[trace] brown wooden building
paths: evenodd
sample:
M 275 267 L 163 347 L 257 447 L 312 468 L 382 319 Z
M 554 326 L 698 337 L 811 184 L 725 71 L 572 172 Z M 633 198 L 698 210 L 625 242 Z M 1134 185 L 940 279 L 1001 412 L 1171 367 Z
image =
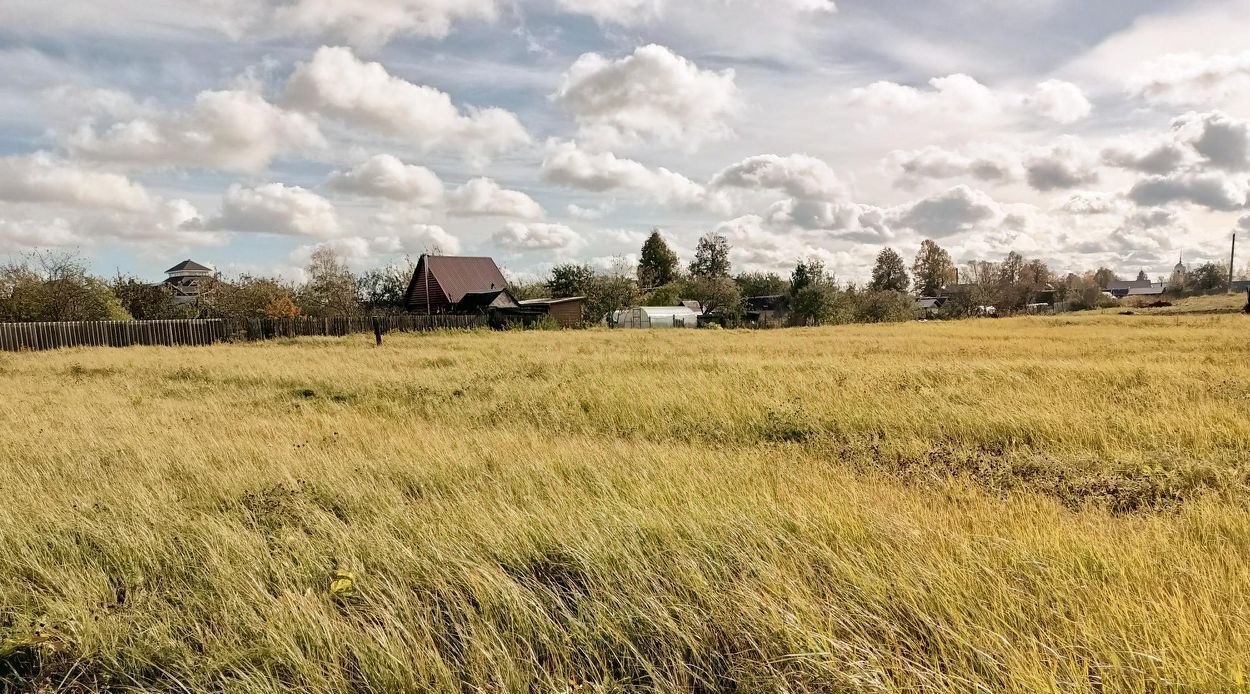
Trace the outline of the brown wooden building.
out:
M 421 256 L 407 290 L 405 304 L 407 311 L 420 314 L 459 313 L 458 307 L 467 297 L 475 310 L 483 308 L 481 300 L 485 295 L 492 295 L 488 305 L 503 297 L 502 302 L 515 304 L 506 293 L 507 283 L 498 267 L 490 257 L 431 256 L 427 254 Z
M 583 323 L 583 311 L 585 303 L 585 297 L 569 297 L 555 299 L 549 298 L 519 301 L 520 305 L 524 308 L 542 309 L 558 323 L 563 327 L 577 327 Z

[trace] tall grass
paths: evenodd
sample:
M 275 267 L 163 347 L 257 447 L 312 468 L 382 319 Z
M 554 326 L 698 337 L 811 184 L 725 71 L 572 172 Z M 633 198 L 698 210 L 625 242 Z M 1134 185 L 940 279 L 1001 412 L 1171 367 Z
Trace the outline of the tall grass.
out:
M 264 691 L 909 691 L 1078 692 L 1246 690 L 1250 647 L 1250 372 L 1245 318 L 1091 316 L 766 332 L 704 331 L 395 335 L 377 349 L 364 337 L 194 348 L 98 349 L 0 356 L 0 675 L 9 688 Z

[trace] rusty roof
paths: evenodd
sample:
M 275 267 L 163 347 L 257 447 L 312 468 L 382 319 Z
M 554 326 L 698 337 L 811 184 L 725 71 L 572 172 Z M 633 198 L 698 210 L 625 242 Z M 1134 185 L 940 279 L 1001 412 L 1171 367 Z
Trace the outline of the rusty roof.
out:
M 451 303 L 455 304 L 462 300 L 466 294 L 495 291 L 506 289 L 507 283 L 498 267 L 490 257 L 426 256 L 422 259 L 428 263 L 429 271 L 435 278 Z

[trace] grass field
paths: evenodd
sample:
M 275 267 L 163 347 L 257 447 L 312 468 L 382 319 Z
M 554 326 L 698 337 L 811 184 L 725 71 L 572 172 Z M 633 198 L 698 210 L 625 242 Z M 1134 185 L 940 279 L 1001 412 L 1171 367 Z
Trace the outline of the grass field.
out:
M 1250 691 L 1250 318 L 1237 315 L 1086 315 L 783 331 L 554 332 L 393 335 L 378 349 L 370 336 L 195 348 L 97 349 L 0 356 L 0 683 L 12 688 L 267 691 L 626 692 L 1193 692 Z

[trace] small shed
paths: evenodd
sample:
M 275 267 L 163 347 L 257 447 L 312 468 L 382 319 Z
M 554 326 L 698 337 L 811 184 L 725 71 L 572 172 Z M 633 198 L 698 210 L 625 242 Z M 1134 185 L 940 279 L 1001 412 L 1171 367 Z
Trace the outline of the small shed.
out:
M 583 323 L 583 312 L 585 304 L 585 297 L 548 298 L 525 300 L 520 302 L 521 307 L 528 308 L 540 309 L 563 327 L 575 327 Z
M 657 328 L 698 328 L 698 318 L 700 314 L 685 306 L 645 307 L 640 306 L 614 312 L 611 317 L 611 323 L 618 328 L 646 329 Z

